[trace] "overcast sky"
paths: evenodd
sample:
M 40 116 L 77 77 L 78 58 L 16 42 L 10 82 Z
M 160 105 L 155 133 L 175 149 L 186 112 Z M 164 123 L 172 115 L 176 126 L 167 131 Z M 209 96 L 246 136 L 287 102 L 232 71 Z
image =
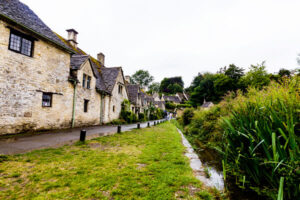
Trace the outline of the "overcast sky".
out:
M 21 0 L 36 12 L 43 21 L 54 31 L 67 38 L 66 29 L 73 28 L 79 32 L 78 39 L 79 47 L 96 58 L 97 53 L 102 52 L 106 55 L 106 66 L 122 66 L 125 74 L 131 75 L 138 69 L 146 69 L 155 77 L 155 81 L 161 81 L 163 77 L 182 76 L 187 87 L 198 72 L 215 72 L 221 67 L 233 63 L 246 69 L 252 64 L 260 63 L 265 60 L 269 72 L 275 72 L 282 68 L 293 69 L 297 67 L 296 57 L 300 52 L 300 0 L 294 0 L 53 0 L 49 1 L 33 0 Z

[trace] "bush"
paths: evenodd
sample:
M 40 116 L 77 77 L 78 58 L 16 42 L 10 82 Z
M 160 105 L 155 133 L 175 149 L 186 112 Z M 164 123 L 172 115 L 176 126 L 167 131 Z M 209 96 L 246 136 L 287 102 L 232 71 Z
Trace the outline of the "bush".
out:
M 190 108 L 193 106 L 189 104 L 179 104 L 175 107 L 180 108 Z
M 146 118 L 144 113 L 139 113 L 138 117 L 139 121 L 140 121 L 143 122 L 141 121 L 146 121 Z
M 191 124 L 190 123 L 194 115 L 194 109 L 190 108 L 186 108 L 188 109 L 185 109 L 182 116 L 184 126 L 185 125 Z
M 122 109 L 120 116 L 120 118 L 127 122 L 128 123 L 132 123 L 132 118 L 131 115 L 132 117 L 132 112 L 128 111 L 123 111 Z
M 115 125 L 127 124 L 125 123 L 127 122 L 123 119 L 114 119 L 116 120 L 112 120 L 110 123 L 110 124 Z
M 167 108 L 165 109 L 174 110 L 176 108 L 176 104 L 175 104 L 171 102 L 166 102 L 165 107 Z

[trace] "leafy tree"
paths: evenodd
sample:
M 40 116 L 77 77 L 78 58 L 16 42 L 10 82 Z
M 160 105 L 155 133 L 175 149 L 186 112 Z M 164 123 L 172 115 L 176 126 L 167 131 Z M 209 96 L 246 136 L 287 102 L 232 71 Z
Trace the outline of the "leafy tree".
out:
M 169 78 L 164 78 L 161 83 L 160 88 L 160 92 L 164 93 L 173 94 L 177 93 L 178 92 L 182 92 L 184 87 L 184 83 L 182 79 L 182 77 L 173 77 Z
M 286 69 L 283 68 L 279 70 L 278 75 L 281 77 L 285 77 L 283 76 L 290 77 L 291 75 L 291 71 L 290 71 Z
M 215 95 L 214 84 L 215 75 L 211 73 L 206 73 L 202 75 L 203 77 L 199 84 L 193 91 L 191 94 L 191 96 L 190 100 L 193 106 L 199 106 L 203 104 L 204 99 L 209 101 L 213 101 L 216 99 Z
M 264 86 L 268 85 L 270 82 L 270 77 L 265 68 L 265 62 L 260 63 L 262 64 L 252 65 L 251 64 L 250 71 L 246 73 L 246 74 L 242 79 L 243 85 L 247 87 L 248 86 L 253 86 L 253 87 L 261 89 Z
M 159 92 L 160 88 L 160 83 L 156 82 L 152 83 L 149 87 L 149 92 L 150 94 L 157 93 Z
M 139 70 L 137 71 L 133 74 L 131 78 L 133 79 L 131 80 L 134 84 L 138 84 L 143 88 L 147 87 L 154 79 L 154 77 L 150 75 L 150 73 L 146 70 Z

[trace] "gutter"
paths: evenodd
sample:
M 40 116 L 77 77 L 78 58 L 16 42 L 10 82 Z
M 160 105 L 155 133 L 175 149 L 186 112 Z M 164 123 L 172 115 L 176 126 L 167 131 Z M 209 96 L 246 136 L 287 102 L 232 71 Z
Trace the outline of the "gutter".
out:
M 0 17 L 2 17 L 18 25 L 26 30 L 28 30 L 32 32 L 42 38 L 53 43 L 58 46 L 62 48 L 69 53 L 71 53 L 75 54 L 76 52 L 66 47 L 65 47 L 57 42 L 47 37 L 46 37 L 32 29 L 25 26 L 8 17 L 7 16 L 0 13 Z M 53 32 L 51 29 L 50 30 Z

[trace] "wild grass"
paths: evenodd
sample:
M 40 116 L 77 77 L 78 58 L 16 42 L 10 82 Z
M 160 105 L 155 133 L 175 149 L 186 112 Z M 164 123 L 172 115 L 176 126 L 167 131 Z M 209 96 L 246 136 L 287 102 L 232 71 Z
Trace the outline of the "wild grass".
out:
M 201 187 L 201 183 L 194 177 L 188 163 L 188 159 L 183 154 L 184 148 L 181 142 L 181 138 L 174 125 L 166 122 L 155 127 L 145 129 L 135 130 L 112 136 L 102 137 L 84 143 L 77 143 L 76 145 L 66 146 L 56 149 L 51 149 L 39 150 L 20 155 L 10 156 L 4 156 L 0 165 L 0 199 L 165 199 L 213 199 L 213 194 L 207 192 Z

